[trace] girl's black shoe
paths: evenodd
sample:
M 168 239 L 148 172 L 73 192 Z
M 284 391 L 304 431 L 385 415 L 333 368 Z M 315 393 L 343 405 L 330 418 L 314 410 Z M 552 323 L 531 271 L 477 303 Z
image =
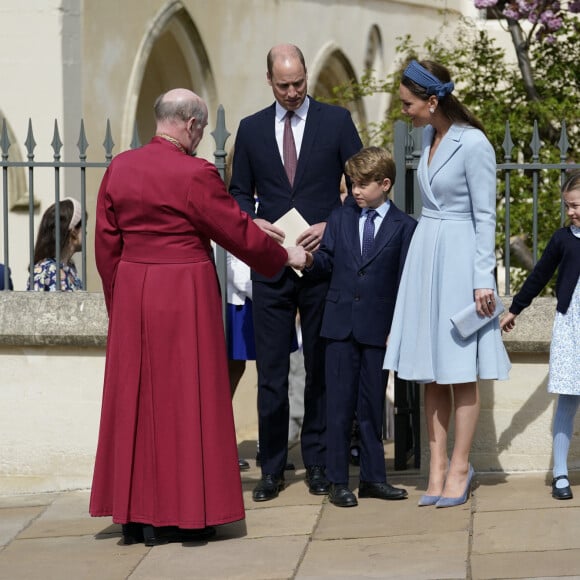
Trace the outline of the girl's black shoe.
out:
M 553 479 L 552 484 L 552 497 L 559 500 L 573 499 L 573 494 L 569 484 L 568 477 L 565 475 L 561 475 Z M 564 479 L 568 480 L 568 485 L 560 488 L 556 485 L 557 481 L 561 480 Z

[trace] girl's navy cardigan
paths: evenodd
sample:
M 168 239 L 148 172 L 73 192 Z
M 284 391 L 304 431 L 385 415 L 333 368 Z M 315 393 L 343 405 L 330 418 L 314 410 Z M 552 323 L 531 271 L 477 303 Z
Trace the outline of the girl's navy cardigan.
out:
M 540 259 L 524 283 L 519 293 L 514 297 L 510 308 L 510 312 L 517 315 L 532 302 L 534 298 L 538 295 L 550 280 L 558 267 L 558 274 L 556 284 L 557 311 L 565 315 L 569 306 L 580 275 L 580 238 L 575 237 L 569 227 L 563 227 L 554 233 Z

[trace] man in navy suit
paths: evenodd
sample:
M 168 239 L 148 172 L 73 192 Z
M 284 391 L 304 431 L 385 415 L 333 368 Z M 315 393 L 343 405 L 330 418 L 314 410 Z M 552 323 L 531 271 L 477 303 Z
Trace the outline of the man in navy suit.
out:
M 330 212 L 340 205 L 340 183 L 346 160 L 362 148 L 362 144 L 348 110 L 318 102 L 307 95 L 307 70 L 302 52 L 295 45 L 280 45 L 272 48 L 267 57 L 267 79 L 273 91 L 276 103 L 242 120 L 237 133 L 230 190 L 242 209 L 253 217 L 257 225 L 279 242 L 284 241 L 284 232 L 273 223 L 294 207 L 310 225 L 295 241 L 311 253 L 318 249 Z M 300 278 L 291 268 L 286 268 L 270 279 L 252 272 L 255 340 L 257 357 L 259 438 L 262 478 L 252 493 L 254 501 L 265 501 L 275 498 L 284 486 L 283 473 L 287 458 L 289 415 L 288 389 L 289 355 L 297 310 L 300 314 L 306 375 L 304 399 L 304 417 L 301 435 L 302 458 L 306 469 L 306 480 L 311 493 L 321 495 L 328 494 L 329 485 L 325 475 L 325 448 L 326 410 L 324 376 L 324 347 L 319 333 L 328 282 L 305 275 Z M 256 195 L 259 207 L 254 209 Z
M 13 285 L 10 274 L 10 269 L 3 265 L 5 264 L 0 264 L 0 290 L 13 290 Z M 7 280 L 7 285 L 5 285 L 5 271 L 8 275 Z
M 340 507 L 357 506 L 357 499 L 349 488 L 349 452 L 351 428 L 355 412 L 360 429 L 361 444 L 359 498 L 375 498 L 389 500 L 405 499 L 407 491 L 387 484 L 382 435 L 382 426 L 387 378 L 387 373 L 382 367 L 400 279 L 407 252 L 416 222 L 387 199 L 395 178 L 395 164 L 385 149 L 370 147 L 362 150 L 346 162 L 346 173 L 351 178 L 354 201 L 347 199 L 344 206 L 331 213 L 319 251 L 307 256 L 307 269 L 313 276 L 330 277 L 330 285 L 326 299 L 321 334 L 327 341 L 326 357 L 327 409 L 328 422 L 327 429 L 327 476 L 330 482 L 329 501 Z

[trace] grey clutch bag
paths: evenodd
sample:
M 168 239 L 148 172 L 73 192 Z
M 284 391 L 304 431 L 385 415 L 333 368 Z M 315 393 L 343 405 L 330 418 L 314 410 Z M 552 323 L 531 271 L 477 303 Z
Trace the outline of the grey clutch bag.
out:
M 503 303 L 499 297 L 495 294 L 495 309 L 492 317 L 480 316 L 476 310 L 476 303 L 472 302 L 469 306 L 465 308 L 451 317 L 451 321 L 454 326 L 462 338 L 466 339 L 496 318 L 505 310 Z

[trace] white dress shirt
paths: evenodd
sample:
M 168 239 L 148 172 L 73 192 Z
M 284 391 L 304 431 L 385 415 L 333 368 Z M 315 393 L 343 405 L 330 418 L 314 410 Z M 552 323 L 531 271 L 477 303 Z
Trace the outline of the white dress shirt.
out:
M 306 97 L 302 105 L 295 111 L 291 119 L 291 124 L 296 148 L 297 158 L 299 158 L 300 152 L 309 105 L 309 97 Z M 285 118 L 287 111 L 276 101 L 275 120 L 275 134 L 280 156 L 283 160 L 283 138 Z

